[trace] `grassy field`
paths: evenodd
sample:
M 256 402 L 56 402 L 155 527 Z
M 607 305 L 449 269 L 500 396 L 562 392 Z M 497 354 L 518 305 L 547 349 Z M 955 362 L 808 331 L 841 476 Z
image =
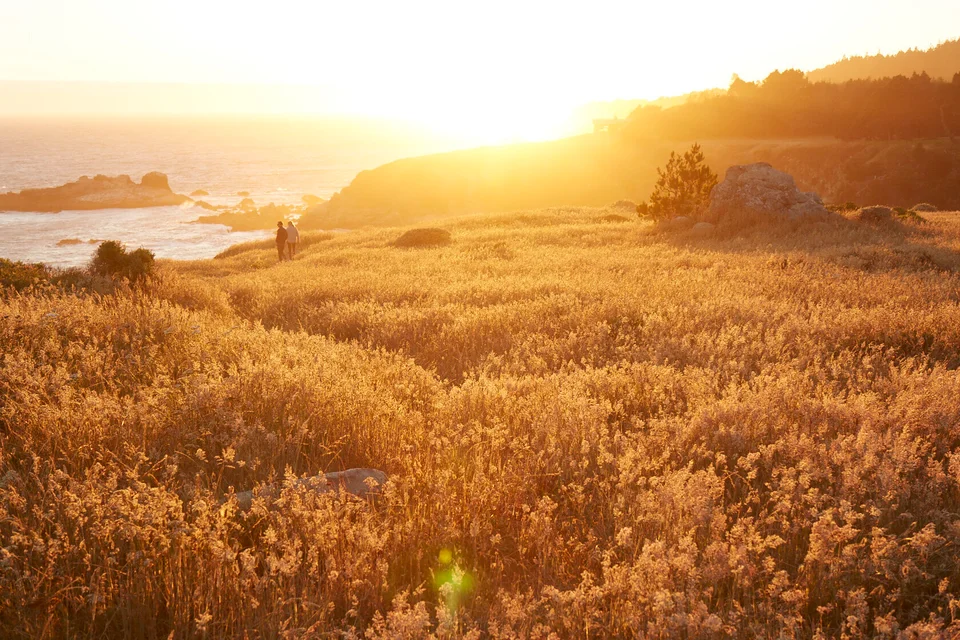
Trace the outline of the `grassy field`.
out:
M 960 633 L 960 214 L 927 214 L 928 224 L 870 226 L 850 220 L 719 233 L 711 239 L 660 233 L 637 221 L 605 222 L 606 210 L 577 208 L 467 217 L 444 223 L 454 241 L 442 248 L 398 249 L 391 244 L 402 228 L 307 235 L 298 260 L 278 265 L 271 242 L 233 248 L 216 260 L 161 264 L 156 281 L 102 297 L 37 289 L 0 298 L 0 636 L 7 638 L 327 638 L 668 638 L 946 637 Z M 298 476 L 357 466 L 383 468 L 391 480 L 376 500 L 313 494 L 292 482 Z M 231 493 L 285 481 L 284 491 L 241 512 Z

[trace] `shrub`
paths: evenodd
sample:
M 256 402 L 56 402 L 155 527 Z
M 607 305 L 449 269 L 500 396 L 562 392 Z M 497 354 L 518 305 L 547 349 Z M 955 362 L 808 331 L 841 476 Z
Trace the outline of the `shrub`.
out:
M 117 241 L 110 240 L 101 243 L 95 253 L 90 265 L 90 271 L 95 274 L 110 277 L 126 278 L 133 282 L 141 281 L 152 274 L 155 258 L 152 252 L 144 248 L 140 248 L 128 253 L 124 245 Z
M 637 211 L 640 217 L 658 220 L 676 216 L 698 217 L 708 204 L 711 191 L 718 181 L 718 177 L 705 163 L 704 155 L 699 144 L 695 144 L 681 156 L 671 151 L 666 167 L 656 169 L 659 177 L 651 196 L 649 204 L 645 202 L 637 206 Z
M 852 202 L 845 202 L 847 203 L 827 205 L 829 206 L 825 207 L 830 211 L 836 213 L 843 213 L 852 211 L 856 211 L 860 209 L 858 205 Z
M 926 223 L 926 219 L 921 216 L 913 209 L 909 210 L 901 207 L 896 207 L 893 211 L 897 218 L 903 221 L 921 224 Z
M 636 210 L 638 204 L 630 200 L 622 199 L 613 203 L 609 208 L 616 210 L 623 210 L 632 211 Z
M 911 209 L 915 212 L 936 212 L 940 210 L 934 205 L 927 203 L 921 203 L 916 205 Z
M 30 286 L 49 282 L 49 273 L 43 264 L 31 264 L 0 258 L 0 288 L 5 289 L 11 286 L 19 292 Z
M 67 291 L 98 290 L 103 293 L 107 288 L 99 287 L 100 283 L 95 282 L 83 270 L 75 268 L 62 269 L 49 267 L 41 263 L 31 264 L 0 258 L 0 291 L 11 287 L 17 291 L 22 291 L 32 286 L 51 285 Z
M 452 240 L 450 232 L 446 230 L 434 228 L 420 228 L 410 230 L 401 235 L 394 243 L 394 247 L 401 247 L 405 248 L 416 247 L 429 247 L 444 246 L 450 244 Z
M 878 224 L 891 221 L 893 217 L 893 211 L 890 207 L 876 205 L 862 208 L 857 212 L 857 219 L 861 222 L 872 224 Z
M 611 223 L 621 223 L 628 222 L 629 218 L 616 214 L 607 214 L 600 217 L 599 220 L 600 222 Z

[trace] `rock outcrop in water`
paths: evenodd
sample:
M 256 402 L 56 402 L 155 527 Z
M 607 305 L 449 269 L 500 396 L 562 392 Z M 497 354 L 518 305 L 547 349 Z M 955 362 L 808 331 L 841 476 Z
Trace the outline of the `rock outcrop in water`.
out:
M 0 194 L 0 211 L 57 212 L 67 210 L 124 209 L 179 205 L 192 201 L 186 196 L 171 191 L 166 174 L 152 171 L 144 176 L 139 184 L 126 175 L 111 177 L 99 175 L 92 178 L 85 176 L 76 181 L 56 187 L 23 190 L 19 192 Z

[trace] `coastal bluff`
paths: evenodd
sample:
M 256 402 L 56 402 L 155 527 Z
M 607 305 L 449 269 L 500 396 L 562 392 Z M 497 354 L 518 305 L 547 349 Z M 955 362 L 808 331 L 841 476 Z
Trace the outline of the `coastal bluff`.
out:
M 99 175 L 92 177 L 83 176 L 76 181 L 55 187 L 30 189 L 0 194 L 0 211 L 58 212 L 66 210 L 123 209 L 171 206 L 192 202 L 189 197 L 174 193 L 171 189 L 166 175 L 158 172 L 151 172 L 144 175 L 139 184 L 135 182 L 127 174 L 114 177 Z

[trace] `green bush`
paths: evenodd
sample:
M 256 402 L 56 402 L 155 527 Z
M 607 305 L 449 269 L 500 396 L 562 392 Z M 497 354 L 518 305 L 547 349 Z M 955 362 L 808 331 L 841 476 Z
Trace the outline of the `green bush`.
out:
M 31 286 L 45 283 L 49 281 L 49 272 L 43 264 L 31 264 L 0 258 L 0 288 L 5 289 L 11 287 L 19 291 Z
M 152 274 L 155 258 L 152 252 L 144 248 L 140 248 L 128 253 L 124 245 L 117 241 L 110 240 L 100 244 L 90 264 L 90 271 L 94 274 L 114 278 L 118 277 L 128 279 L 132 282 L 139 282 Z
M 902 221 L 911 222 L 919 224 L 923 224 L 927 222 L 926 219 L 919 215 L 916 210 L 897 207 L 893 210 L 896 217 Z
M 642 218 L 657 220 L 678 216 L 698 217 L 708 204 L 711 191 L 718 181 L 718 177 L 705 163 L 704 155 L 699 144 L 695 144 L 681 156 L 672 151 L 665 168 L 657 168 L 659 178 L 648 203 L 644 202 L 637 206 L 638 215 Z
M 858 211 L 861 207 L 855 203 L 849 201 L 841 204 L 836 204 L 828 205 L 827 208 L 830 211 L 836 213 L 842 213 L 854 211 Z

